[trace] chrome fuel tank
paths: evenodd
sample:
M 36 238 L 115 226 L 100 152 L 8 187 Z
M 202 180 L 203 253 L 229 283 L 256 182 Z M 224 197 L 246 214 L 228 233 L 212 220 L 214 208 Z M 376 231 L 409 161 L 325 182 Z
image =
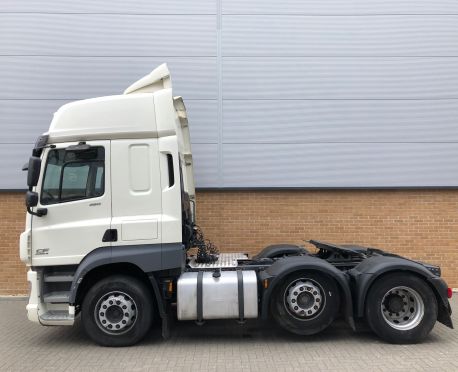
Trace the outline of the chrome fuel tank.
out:
M 236 319 L 240 318 L 240 312 L 243 308 L 243 318 L 256 318 L 258 315 L 258 299 L 257 292 L 258 288 L 256 272 L 252 270 L 240 271 L 240 275 L 235 271 L 221 271 L 220 276 L 214 277 L 213 272 L 187 272 L 182 274 L 178 280 L 177 289 L 177 316 L 179 320 L 199 320 L 198 307 L 198 302 L 201 301 L 201 320 L 210 319 L 227 319 L 232 318 Z M 198 295 L 198 280 L 201 280 L 201 291 Z M 239 298 L 243 299 L 243 307 L 239 307 Z M 240 294 L 238 288 L 243 287 Z

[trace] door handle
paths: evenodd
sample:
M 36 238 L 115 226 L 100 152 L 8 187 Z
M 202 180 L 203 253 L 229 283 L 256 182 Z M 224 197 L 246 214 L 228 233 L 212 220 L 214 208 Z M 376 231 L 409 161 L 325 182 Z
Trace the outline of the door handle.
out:
M 117 241 L 118 236 L 117 231 L 117 229 L 107 229 L 104 234 L 102 238 L 102 242 L 113 242 Z

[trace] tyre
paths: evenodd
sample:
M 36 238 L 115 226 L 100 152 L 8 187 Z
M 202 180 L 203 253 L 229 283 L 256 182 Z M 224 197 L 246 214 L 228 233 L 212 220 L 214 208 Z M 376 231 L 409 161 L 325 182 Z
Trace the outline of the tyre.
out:
M 315 334 L 323 330 L 330 325 L 337 315 L 340 307 L 340 297 L 338 288 L 334 280 L 324 275 L 317 272 L 299 272 L 288 276 L 278 288 L 274 291 L 271 302 L 271 313 L 276 322 L 283 328 L 290 332 L 301 335 L 310 335 Z
M 402 273 L 395 273 L 397 274 L 387 275 L 382 278 L 378 279 L 370 289 L 366 301 L 366 320 L 373 331 L 384 340 L 391 343 L 401 344 L 418 343 L 425 339 L 432 329 L 437 319 L 438 311 L 438 307 L 436 297 L 432 290 L 424 280 L 412 274 Z
M 146 285 L 137 279 L 129 276 L 116 275 L 105 278 L 96 283 L 88 292 L 83 301 L 81 313 L 81 317 L 84 330 L 91 339 L 102 346 L 128 346 L 139 342 L 151 328 L 154 313 L 154 303 L 150 292 Z

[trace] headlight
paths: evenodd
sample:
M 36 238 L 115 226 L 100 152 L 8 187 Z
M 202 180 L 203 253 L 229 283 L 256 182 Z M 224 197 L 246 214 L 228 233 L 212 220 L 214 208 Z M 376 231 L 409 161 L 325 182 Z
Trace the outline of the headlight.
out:
M 31 230 L 29 229 L 20 234 L 20 257 L 21 261 L 25 263 L 26 265 L 30 265 L 31 263 L 32 247 L 32 241 Z

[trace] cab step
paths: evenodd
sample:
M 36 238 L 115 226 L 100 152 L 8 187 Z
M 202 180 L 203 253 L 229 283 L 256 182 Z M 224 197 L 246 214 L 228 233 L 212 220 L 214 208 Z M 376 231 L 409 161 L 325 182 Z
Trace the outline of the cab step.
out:
M 69 314 L 68 311 L 60 310 L 55 310 L 53 311 L 49 311 L 43 314 L 38 318 L 40 318 L 40 322 L 45 325 L 73 325 L 74 321 L 74 316 Z
M 70 291 L 53 291 L 55 292 L 50 292 L 43 295 L 43 301 L 46 303 L 68 303 L 69 301 Z

